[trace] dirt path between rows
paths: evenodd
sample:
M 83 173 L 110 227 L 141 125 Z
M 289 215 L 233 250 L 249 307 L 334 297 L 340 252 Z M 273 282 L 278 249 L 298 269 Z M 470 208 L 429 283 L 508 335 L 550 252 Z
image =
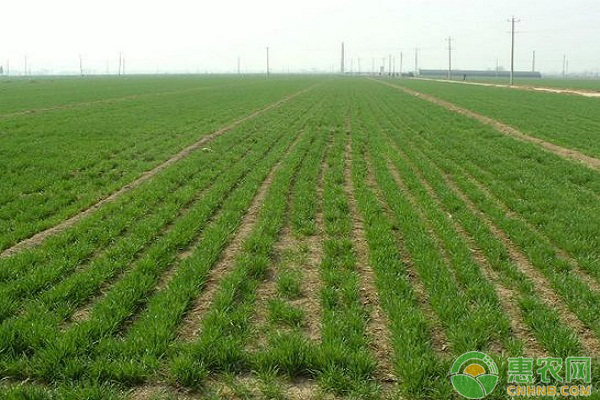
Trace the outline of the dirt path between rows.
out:
M 454 104 L 430 95 L 400 86 L 374 79 L 370 79 L 385 85 L 402 91 L 413 96 L 423 99 L 457 113 L 467 116 L 493 128 L 502 133 L 522 141 L 533 143 L 563 158 L 579 162 L 593 169 L 600 170 L 600 159 L 595 158 L 584 154 L 577 150 L 565 148 L 541 139 L 527 135 L 516 129 L 499 121 L 467 109 L 458 106 Z
M 503 88 L 513 89 L 527 91 L 537 91 L 562 94 L 572 94 L 587 97 L 600 97 L 600 92 L 596 91 L 565 88 L 543 87 L 528 85 L 513 85 L 476 82 L 458 81 L 439 79 L 417 78 L 412 78 L 418 80 L 439 82 L 446 83 L 463 84 L 479 86 Z
M 31 237 L 23 240 L 0 253 L 0 258 L 8 257 L 26 249 L 36 246 L 43 242 L 48 237 L 59 233 L 74 225 L 97 210 L 105 204 L 113 201 L 152 178 L 163 170 L 181 160 L 208 142 L 237 127 L 243 123 L 260 115 L 314 88 L 314 86 L 307 88 L 292 94 L 271 104 L 234 121 L 228 125 L 208 135 L 204 136 L 194 143 L 185 148 L 167 160 L 150 170 L 145 172 L 139 177 L 133 181 L 127 184 L 120 189 L 89 207 L 59 224 L 37 233 Z

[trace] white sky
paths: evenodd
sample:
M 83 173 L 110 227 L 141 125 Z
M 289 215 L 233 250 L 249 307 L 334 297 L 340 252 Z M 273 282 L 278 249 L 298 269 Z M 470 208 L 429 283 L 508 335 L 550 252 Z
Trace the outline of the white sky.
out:
M 116 72 L 119 50 L 125 54 L 127 72 L 234 72 L 240 56 L 242 71 L 261 72 L 265 70 L 265 47 L 270 46 L 272 72 L 339 69 L 341 41 L 346 43 L 348 70 L 353 58 L 355 71 L 360 57 L 362 70 L 371 70 L 373 57 L 379 65 L 383 56 L 395 55 L 398 69 L 400 51 L 404 53 L 404 71 L 414 69 L 414 48 L 419 47 L 419 68 L 447 68 L 448 57 L 446 37 L 454 37 L 453 67 L 468 69 L 494 69 L 497 58 L 502 66 L 509 68 L 510 52 L 510 25 L 506 20 L 513 14 L 522 20 L 517 26 L 516 49 L 516 69 L 531 70 L 531 52 L 536 49 L 536 69 L 549 74 L 561 71 L 563 54 L 568 55 L 570 72 L 589 71 L 598 73 L 600 66 L 600 1 L 596 0 L 454 0 L 450 1 L 404 0 L 308 0 L 290 2 L 283 0 L 223 0 L 215 2 L 184 0 L 155 1 L 151 0 L 5 0 L 0 7 L 0 65 L 9 59 L 11 74 L 22 74 L 25 55 L 33 72 L 78 72 L 81 53 L 86 72 L 105 73 L 108 66 L 111 72 Z

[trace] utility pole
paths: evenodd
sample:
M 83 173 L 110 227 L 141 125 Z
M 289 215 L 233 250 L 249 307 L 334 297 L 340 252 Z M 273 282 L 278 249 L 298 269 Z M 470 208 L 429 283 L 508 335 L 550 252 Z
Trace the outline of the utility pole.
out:
M 391 60 L 392 58 L 391 53 L 388 57 L 388 76 L 391 76 L 392 70 L 392 60 Z
M 392 75 L 393 77 L 396 73 L 396 59 L 395 55 L 392 59 Z
M 536 52 L 537 51 L 533 50 L 532 59 L 532 72 L 535 72 L 535 66 L 536 56 Z
M 80 53 L 79 58 L 80 74 L 82 78 L 84 76 L 83 69 L 82 56 Z
M 400 58 L 399 73 L 400 77 L 402 77 L 403 65 L 403 54 L 404 53 L 400 52 Z
M 341 74 L 343 75 L 345 71 L 344 70 L 345 66 L 344 65 L 345 58 L 344 49 L 344 42 L 342 42 L 341 49 Z
M 122 52 L 119 52 L 119 56 L 118 71 L 118 76 L 122 75 L 121 74 L 122 68 Z
M 566 76 L 566 55 L 563 55 L 563 61 L 562 78 L 564 79 Z
M 266 74 L 267 78 L 268 78 L 270 74 L 269 59 L 269 47 L 266 47 L 266 69 L 267 67 Z
M 418 48 L 415 48 L 415 76 L 418 76 Z
M 450 37 L 449 36 L 446 40 L 448 41 L 448 54 L 449 58 L 448 69 L 447 79 L 450 80 L 451 80 L 452 72 L 452 40 L 454 40 Z
M 510 81 L 510 85 L 512 86 L 514 82 L 514 54 L 515 32 L 515 24 L 516 22 L 520 22 L 520 20 L 516 20 L 514 16 L 507 22 L 511 22 L 511 62 Z

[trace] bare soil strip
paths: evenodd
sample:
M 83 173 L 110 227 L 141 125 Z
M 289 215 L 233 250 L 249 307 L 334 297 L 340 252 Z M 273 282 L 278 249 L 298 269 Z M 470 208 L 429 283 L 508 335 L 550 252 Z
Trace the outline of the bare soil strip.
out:
M 370 341 L 371 350 L 375 356 L 377 362 L 376 379 L 385 382 L 397 382 L 392 361 L 394 352 L 391 343 L 390 333 L 388 328 L 389 324 L 387 317 L 381 306 L 379 296 L 375 282 L 375 274 L 369 262 L 369 252 L 363 220 L 359 212 L 351 173 L 352 160 L 351 139 L 351 121 L 347 116 L 345 128 L 348 136 L 345 144 L 344 161 L 344 189 L 350 209 L 352 224 L 352 238 L 357 258 L 357 268 L 360 278 L 360 295 L 362 303 L 370 313 L 366 328 Z
M 452 111 L 472 118 L 484 124 L 492 127 L 499 132 L 525 142 L 529 142 L 538 145 L 546 150 L 563 158 L 578 162 L 596 170 L 600 169 L 600 159 L 589 156 L 577 150 L 566 148 L 532 136 L 527 135 L 516 129 L 499 121 L 467 109 L 458 106 L 454 104 L 430 95 L 386 82 L 375 80 L 385 85 L 402 91 L 413 96 L 423 99 Z
M 539 357 L 548 355 L 544 348 L 540 345 L 524 323 L 523 316 L 517 304 L 518 296 L 514 290 L 502 284 L 498 273 L 493 269 L 483 251 L 479 248 L 471 235 L 467 233 L 461 224 L 460 224 L 449 214 L 449 220 L 455 230 L 466 243 L 470 250 L 473 258 L 481 268 L 481 271 L 488 281 L 492 283 L 498 298 L 504 311 L 509 317 L 511 328 L 516 338 L 522 341 L 524 345 L 523 351 L 525 356 L 534 356 Z M 422 184 L 440 209 L 446 210 L 439 197 L 429 183 L 418 169 L 412 166 Z M 401 154 L 404 160 L 408 160 L 403 152 L 394 144 L 394 148 Z
M 529 85 L 516 85 L 498 84 L 478 82 L 459 81 L 439 79 L 419 78 L 415 78 L 419 80 L 461 84 L 491 87 L 507 88 L 511 89 L 531 91 L 537 91 L 562 94 L 573 94 L 588 97 L 600 97 L 600 92 L 596 91 L 576 89 L 563 88 L 541 87 Z
M 543 301 L 558 312 L 561 319 L 573 329 L 578 335 L 587 354 L 596 355 L 600 354 L 600 342 L 593 332 L 580 321 L 568 308 L 560 296 L 553 291 L 550 283 L 539 270 L 532 265 L 525 254 L 517 247 L 503 231 L 494 224 L 489 217 L 479 210 L 475 204 L 464 194 L 452 179 L 448 175 L 444 175 L 445 182 L 456 195 L 465 203 L 469 210 L 482 219 L 495 236 L 500 240 L 508 251 L 511 259 L 515 264 L 534 284 L 538 293 Z
M 243 243 L 252 231 L 258 220 L 258 214 L 264 202 L 268 189 L 271 185 L 276 173 L 283 161 L 295 146 L 304 133 L 301 131 L 297 136 L 277 163 L 272 167 L 267 176 L 259 188 L 253 200 L 251 205 L 244 216 L 232 240 L 225 248 L 222 253 L 220 261 L 212 268 L 205 283 L 203 292 L 199 295 L 194 304 L 180 325 L 178 335 L 182 340 L 191 341 L 195 339 L 198 333 L 203 316 L 210 307 L 219 287 L 218 284 L 223 277 L 230 271 L 234 264 L 235 258 L 242 248 Z
M 325 175 L 327 168 L 327 155 L 332 144 L 329 141 L 327 149 L 322 160 L 317 186 L 317 205 L 315 217 L 315 234 L 303 240 L 308 249 L 308 252 L 305 266 L 302 270 L 303 286 L 303 297 L 293 302 L 302 307 L 306 312 L 307 333 L 310 339 L 319 340 L 320 338 L 322 315 L 320 300 L 320 296 L 322 285 L 320 274 L 320 265 L 323 259 L 324 225 L 323 198 L 325 183 Z
M 315 86 L 311 86 L 288 96 L 259 110 L 253 112 L 208 135 L 204 136 L 194 143 L 162 163 L 150 170 L 145 172 L 139 177 L 115 192 L 86 209 L 62 222 L 57 225 L 40 232 L 27 239 L 20 242 L 0 253 L 0 258 L 8 257 L 19 252 L 40 244 L 48 237 L 59 233 L 74 225 L 97 210 L 105 204 L 113 201 L 150 179 L 163 170 L 184 158 L 208 142 L 233 129 L 245 122 L 258 116 L 312 89 Z
M 325 175 L 327 168 L 327 155 L 331 146 L 331 141 L 329 141 L 325 152 L 322 159 L 317 184 L 317 206 L 315 216 L 315 234 L 305 238 L 300 239 L 296 244 L 295 249 L 301 249 L 306 246 L 306 259 L 302 269 L 302 275 L 303 285 L 302 289 L 303 297 L 291 303 L 302 307 L 306 312 L 306 328 L 308 336 L 311 340 L 319 340 L 321 336 L 321 316 L 322 312 L 320 302 L 320 294 L 322 286 L 320 274 L 320 265 L 323 259 L 323 253 L 324 231 L 323 196 L 325 183 Z

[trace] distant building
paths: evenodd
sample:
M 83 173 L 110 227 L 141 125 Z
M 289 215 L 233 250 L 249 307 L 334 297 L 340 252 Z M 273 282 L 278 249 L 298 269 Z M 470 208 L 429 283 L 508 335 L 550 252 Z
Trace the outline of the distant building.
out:
M 465 78 L 474 77 L 510 77 L 510 71 L 478 70 L 452 70 L 451 73 L 453 77 L 460 78 L 467 77 Z M 542 78 L 541 73 L 536 71 L 514 71 L 514 78 Z M 448 74 L 448 70 L 436 70 L 422 69 L 419 71 L 421 76 L 428 76 L 447 77 Z

